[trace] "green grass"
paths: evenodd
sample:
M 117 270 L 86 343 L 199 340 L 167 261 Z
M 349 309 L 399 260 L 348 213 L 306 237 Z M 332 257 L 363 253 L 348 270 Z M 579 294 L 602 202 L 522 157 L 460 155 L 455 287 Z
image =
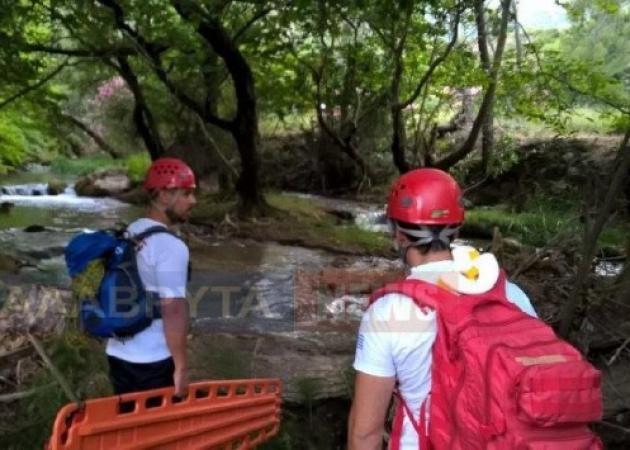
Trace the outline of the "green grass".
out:
M 587 107 L 576 107 L 563 114 L 564 125 L 564 129 L 561 134 L 573 134 L 592 135 L 597 134 L 606 135 L 616 132 L 618 127 L 617 123 L 619 119 L 618 115 L 613 114 L 597 108 Z M 551 138 L 558 135 L 558 131 L 552 125 L 522 117 L 508 117 L 510 118 L 498 117 L 496 123 L 508 133 L 526 139 L 532 139 Z
M 310 200 L 285 194 L 272 193 L 266 196 L 270 205 L 275 208 L 279 218 L 290 216 L 294 225 L 298 225 L 306 234 L 316 240 L 323 240 L 329 246 L 343 248 L 357 248 L 367 253 L 386 253 L 391 246 L 389 238 L 381 233 L 377 233 L 364 230 L 353 224 L 339 225 L 336 218 L 322 210 Z
M 51 161 L 51 169 L 52 173 L 60 176 L 81 176 L 89 174 L 102 169 L 125 168 L 128 174 L 133 181 L 138 182 L 142 180 L 151 162 L 149 156 L 146 152 L 130 154 L 123 159 L 116 160 L 106 156 L 97 156 L 85 157 L 78 159 L 70 159 L 66 157 L 57 157 Z
M 51 161 L 51 171 L 55 174 L 63 176 L 66 175 L 82 176 L 93 172 L 99 169 L 119 167 L 121 166 L 120 161 L 115 160 L 110 157 L 102 156 L 94 156 L 90 157 L 85 157 L 78 159 L 71 159 L 64 157 L 58 157 Z
M 293 243 L 310 247 L 361 254 L 383 254 L 388 252 L 391 247 L 389 239 L 382 234 L 364 230 L 351 223 L 340 224 L 337 218 L 323 210 L 313 201 L 287 194 L 271 192 L 266 194 L 265 197 L 270 207 L 267 217 L 255 220 L 245 220 L 238 223 L 237 235 L 265 240 Z M 225 198 L 218 195 L 209 195 L 200 198 L 191 220 L 195 223 L 218 226 L 228 215 L 232 221 L 237 221 L 237 203 L 235 199 Z
M 541 247 L 547 245 L 550 241 L 560 235 L 581 241 L 583 234 L 583 225 L 578 219 L 578 215 L 566 210 L 541 209 L 525 211 L 520 213 L 511 212 L 508 208 L 502 206 L 479 208 L 467 211 L 466 222 L 471 225 L 483 229 L 492 230 L 496 225 L 504 237 L 512 237 L 527 245 Z M 630 230 L 626 224 L 614 223 L 605 228 L 598 241 L 600 246 L 613 247 L 622 249 L 627 235 Z

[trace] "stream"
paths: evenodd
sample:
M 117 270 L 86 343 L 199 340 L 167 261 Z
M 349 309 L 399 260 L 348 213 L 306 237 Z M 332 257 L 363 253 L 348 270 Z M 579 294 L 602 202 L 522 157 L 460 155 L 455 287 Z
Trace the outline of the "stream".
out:
M 326 251 L 266 242 L 256 242 L 244 239 L 210 239 L 190 241 L 192 271 L 188 291 L 192 316 L 199 327 L 217 331 L 254 333 L 292 331 L 295 326 L 294 308 L 296 274 L 313 272 L 332 267 L 367 269 L 385 269 L 395 267 L 397 263 L 380 258 L 344 256 L 342 262 L 338 261 L 339 256 Z M 88 230 L 117 227 L 142 215 L 144 209 L 107 198 L 93 198 L 76 196 L 71 179 L 63 194 L 47 195 L 47 184 L 41 181 L 42 173 L 4 177 L 0 190 L 0 208 L 10 208 L 0 213 L 0 275 L 3 282 L 12 285 L 41 284 L 68 289 L 71 281 L 66 273 L 63 252 L 65 245 L 77 233 Z M 381 207 L 367 204 L 356 204 L 347 201 L 312 197 L 317 202 L 330 209 L 349 211 L 359 225 L 372 230 L 385 229 Z M 321 300 L 330 306 L 331 316 L 340 311 L 333 295 Z
M 292 330 L 295 325 L 296 274 L 320 271 L 325 268 L 351 268 L 367 270 L 387 270 L 396 268 L 399 263 L 381 258 L 359 257 L 345 257 L 339 261 L 339 256 L 326 251 L 243 239 L 210 239 L 196 239 L 190 243 L 192 270 L 189 291 L 192 315 L 198 326 L 220 331 L 261 333 Z M 0 186 L 0 275 L 6 284 L 29 284 L 34 283 L 67 288 L 70 282 L 65 269 L 63 250 L 68 241 L 76 234 L 85 230 L 118 227 L 142 215 L 144 209 L 107 198 L 93 198 L 76 196 L 71 179 L 66 179 L 67 187 L 58 195 L 47 195 L 46 172 L 39 171 L 35 173 L 22 173 L 4 177 Z M 354 223 L 364 229 L 384 232 L 388 229 L 383 214 L 384 206 L 302 194 L 292 194 L 313 201 L 326 210 L 342 212 L 354 218 Z M 342 299 L 324 295 L 321 300 L 332 317 L 346 312 L 346 302 L 359 304 L 362 300 L 346 296 Z M 599 276 L 611 276 L 620 272 L 622 264 L 603 261 L 596 264 L 595 271 Z

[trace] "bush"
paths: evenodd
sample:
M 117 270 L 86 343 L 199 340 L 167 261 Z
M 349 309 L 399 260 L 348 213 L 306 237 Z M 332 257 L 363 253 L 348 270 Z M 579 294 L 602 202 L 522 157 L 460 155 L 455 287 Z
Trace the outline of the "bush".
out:
M 135 153 L 130 155 L 125 158 L 124 164 L 127 169 L 127 172 L 132 181 L 139 182 L 143 180 L 148 169 L 151 163 L 151 160 L 147 152 L 143 152 L 141 153 Z
M 0 174 L 4 174 L 10 171 L 14 168 L 23 163 L 26 157 L 27 143 L 24 135 L 21 130 L 12 119 L 10 116 L 3 114 L 0 117 Z

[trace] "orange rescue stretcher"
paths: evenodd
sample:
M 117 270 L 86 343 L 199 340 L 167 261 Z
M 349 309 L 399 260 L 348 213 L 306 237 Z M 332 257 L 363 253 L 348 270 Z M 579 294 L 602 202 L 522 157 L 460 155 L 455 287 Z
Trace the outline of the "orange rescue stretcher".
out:
M 68 404 L 60 410 L 54 423 L 52 435 L 47 446 L 48 450 L 138 450 L 142 449 L 179 450 L 205 449 L 240 450 L 252 449 L 274 436 L 279 430 L 281 410 L 281 382 L 276 379 L 253 379 L 247 380 L 209 381 L 193 383 L 189 386 L 188 395 L 182 399 L 173 396 L 174 388 L 167 388 L 89 400 L 80 405 L 76 403 Z

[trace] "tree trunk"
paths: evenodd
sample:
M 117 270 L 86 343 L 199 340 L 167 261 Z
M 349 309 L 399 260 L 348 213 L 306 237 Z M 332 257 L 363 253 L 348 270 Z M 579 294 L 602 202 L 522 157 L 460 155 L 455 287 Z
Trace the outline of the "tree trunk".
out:
M 403 70 L 402 51 L 403 42 L 395 51 L 395 68 L 392 80 L 391 91 L 392 138 L 391 149 L 393 161 L 399 172 L 403 174 L 409 171 L 409 165 L 406 159 L 405 150 L 405 126 L 402 109 L 399 105 L 400 85 Z
M 248 215 L 264 208 L 265 202 L 260 189 L 259 176 L 258 139 L 259 135 L 258 128 L 257 110 L 254 80 L 250 66 L 243 55 L 222 26 L 215 18 L 204 17 L 198 27 L 198 31 L 225 63 L 233 81 L 237 102 L 237 112 L 232 125 L 231 132 L 236 142 L 241 161 L 241 171 L 236 187 L 241 200 L 241 206 L 244 214 Z
M 626 259 L 624 263 L 624 267 L 619 275 L 616 280 L 615 284 L 617 289 L 616 298 L 618 304 L 623 305 L 630 305 L 630 237 L 628 237 L 626 243 Z
M 134 97 L 133 121 L 139 134 L 143 140 L 152 160 L 155 160 L 164 154 L 164 148 L 162 143 L 152 114 L 145 99 L 136 75 L 130 65 L 126 56 L 120 56 L 116 58 L 117 62 L 115 66 L 119 73 L 126 82 Z
M 576 280 L 572 294 L 562 308 L 560 315 L 560 333 L 564 338 L 568 337 L 572 323 L 575 317 L 576 311 L 584 299 L 591 270 L 591 265 L 597 249 L 597 241 L 623 188 L 623 184 L 630 168 L 630 128 L 626 133 L 619 150 L 615 163 L 616 168 L 607 191 L 604 201 L 592 227 L 587 222 L 586 227 L 584 245 L 582 251 L 582 259 L 576 275 Z
M 446 170 L 461 160 L 473 151 L 483 125 L 492 109 L 499 76 L 503 53 L 505 46 L 507 34 L 507 27 L 509 19 L 511 0 L 501 0 L 501 19 L 500 32 L 487 86 L 484 92 L 484 97 L 480 108 L 470 133 L 466 140 L 459 149 L 436 162 L 435 166 L 441 169 Z
M 487 35 L 487 30 L 485 18 L 484 0 L 476 0 L 474 5 L 477 30 L 477 38 L 481 64 L 485 72 L 487 77 L 491 76 L 492 65 L 488 48 Z M 493 105 L 490 105 L 487 115 L 483 123 L 482 132 L 482 170 L 486 175 L 491 162 L 494 144 L 493 121 Z
M 522 66 L 523 56 L 523 49 L 521 35 L 521 31 L 518 19 L 518 0 L 513 0 L 512 5 L 512 11 L 514 27 L 514 32 L 516 51 L 516 57 L 517 65 L 519 68 Z
M 483 173 L 487 175 L 492 162 L 494 150 L 494 105 L 490 105 L 488 113 L 483 125 L 482 134 L 482 167 Z
M 392 126 L 393 132 L 391 148 L 394 163 L 396 166 L 400 174 L 406 173 L 410 168 L 405 155 L 405 138 L 404 121 L 402 115 L 402 110 L 392 106 L 391 116 L 392 114 Z
M 247 215 L 264 211 L 266 204 L 260 189 L 259 172 L 259 162 L 257 150 L 258 138 L 258 132 L 257 109 L 253 74 L 247 61 L 232 38 L 216 17 L 198 14 L 195 18 L 197 32 L 212 48 L 225 64 L 229 72 L 233 82 L 237 103 L 237 110 L 236 115 L 228 128 L 236 142 L 241 161 L 241 171 L 236 188 L 240 198 L 242 213 Z M 184 19 L 189 20 L 198 7 L 196 2 L 172 0 L 174 7 Z

